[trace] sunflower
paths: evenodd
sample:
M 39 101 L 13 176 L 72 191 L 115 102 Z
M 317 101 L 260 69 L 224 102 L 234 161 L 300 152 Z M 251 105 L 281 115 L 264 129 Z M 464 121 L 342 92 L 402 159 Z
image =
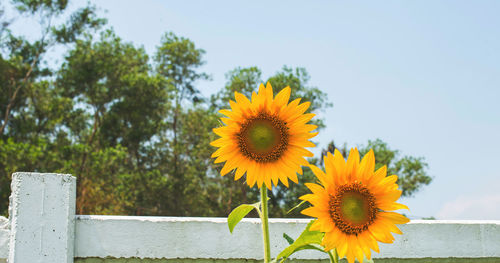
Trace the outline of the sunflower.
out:
M 310 102 L 300 103 L 301 99 L 296 99 L 289 103 L 291 89 L 287 87 L 283 89 L 273 98 L 273 89 L 268 82 L 265 88 L 261 83 L 258 93 L 253 92 L 251 101 L 241 93 L 235 92 L 235 101 L 230 101 L 231 110 L 225 109 L 218 111 L 228 117 L 220 119 L 225 125 L 212 130 L 221 137 L 210 144 L 219 148 L 212 154 L 212 158 L 217 157 L 215 163 L 225 162 L 221 172 L 223 176 L 236 169 L 234 179 L 238 181 L 246 172 L 246 182 L 252 188 L 256 183 L 259 189 L 263 183 L 270 189 L 280 181 L 288 188 L 288 178 L 298 184 L 297 173 L 302 174 L 301 165 L 309 165 L 308 161 L 303 157 L 313 157 L 312 153 L 304 148 L 316 146 L 307 140 L 317 135 L 317 132 L 310 132 L 316 129 L 317 125 L 307 124 L 315 114 L 304 112 L 310 107 Z
M 313 192 L 299 198 L 310 202 L 312 206 L 303 210 L 303 214 L 317 218 L 310 229 L 325 233 L 322 243 L 326 251 L 336 248 L 340 257 L 346 256 L 349 263 L 353 263 L 355 258 L 362 262 L 364 253 L 369 260 L 371 256 L 371 250 L 379 252 L 377 241 L 385 243 L 391 243 L 395 240 L 391 233 L 403 234 L 395 224 L 403 224 L 409 222 L 409 219 L 402 215 L 391 211 L 401 209 L 409 209 L 405 205 L 396 203 L 402 192 L 396 183 L 398 177 L 394 175 L 386 177 L 387 169 L 385 165 L 374 172 L 375 164 L 375 158 L 372 149 L 365 155 L 361 162 L 358 150 L 354 148 L 350 151 L 347 163 L 339 151 L 335 150 L 334 156 L 329 152 L 325 159 L 326 173 L 314 165 L 309 165 L 320 184 L 309 183 L 305 185 Z

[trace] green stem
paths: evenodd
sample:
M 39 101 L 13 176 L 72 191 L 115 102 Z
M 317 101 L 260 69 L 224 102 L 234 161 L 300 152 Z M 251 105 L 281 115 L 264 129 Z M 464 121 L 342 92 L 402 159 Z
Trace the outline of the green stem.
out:
M 339 261 L 338 253 L 337 252 L 336 247 L 333 251 L 333 253 L 332 255 L 332 251 L 328 251 L 328 254 L 330 258 L 330 262 L 333 263 L 338 263 Z
M 263 235 L 264 247 L 264 261 L 265 263 L 269 263 L 271 259 L 270 252 L 269 228 L 268 221 L 268 214 L 267 189 L 265 185 L 262 185 L 260 190 L 261 196 L 261 200 L 262 212 L 261 216 L 262 226 Z

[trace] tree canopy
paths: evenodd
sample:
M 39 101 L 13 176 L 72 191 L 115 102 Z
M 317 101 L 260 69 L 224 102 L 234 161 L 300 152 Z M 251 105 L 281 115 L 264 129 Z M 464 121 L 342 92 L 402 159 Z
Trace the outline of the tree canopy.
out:
M 259 67 L 238 67 L 228 71 L 225 86 L 207 98 L 198 91 L 198 84 L 210 80 L 210 75 L 202 71 L 205 51 L 189 39 L 168 31 L 164 34 L 154 54 L 150 55 L 142 48 L 121 39 L 96 13 L 96 6 L 87 5 L 68 15 L 68 1 L 12 0 L 17 13 L 16 19 L 37 18 L 41 29 L 40 38 L 32 40 L 11 30 L 11 19 L 5 16 L 4 6 L 0 6 L 0 214 L 7 214 L 11 174 L 17 171 L 70 173 L 77 177 L 77 214 L 165 215 L 184 216 L 227 216 L 232 209 L 242 203 L 257 202 L 259 194 L 257 189 L 249 189 L 243 181 L 234 181 L 231 174 L 224 177 L 219 176 L 221 165 L 214 164 L 211 155 L 215 149 L 208 144 L 216 138 L 211 129 L 219 125 L 220 109 L 227 108 L 236 90 L 248 96 L 262 83 L 271 82 L 275 93 L 287 86 L 292 87 L 291 99 L 301 98 L 312 103 L 309 112 L 319 113 L 333 106 L 326 93 L 309 84 L 310 77 L 306 69 L 284 66 L 265 80 Z M 422 157 L 399 156 L 399 151 L 393 150 L 382 140 L 374 140 L 359 148 L 362 154 L 374 148 L 378 166 L 387 164 L 390 173 L 398 174 L 404 196 L 412 196 L 420 189 L 431 182 L 426 170 L 427 165 Z M 289 189 L 279 185 L 270 194 L 271 217 L 301 217 L 297 210 L 286 212 L 298 203 L 298 197 L 308 192 L 303 183 L 316 180 L 309 168 L 305 167 L 298 185 L 292 184 Z M 66 50 L 60 64 L 47 63 L 47 56 L 52 48 L 62 48 Z M 324 119 L 314 118 L 320 132 L 327 124 Z M 309 159 L 310 163 L 321 165 L 321 157 Z M 336 146 L 332 143 L 325 151 L 333 151 Z M 55 23 L 63 17 L 69 17 L 66 21 Z

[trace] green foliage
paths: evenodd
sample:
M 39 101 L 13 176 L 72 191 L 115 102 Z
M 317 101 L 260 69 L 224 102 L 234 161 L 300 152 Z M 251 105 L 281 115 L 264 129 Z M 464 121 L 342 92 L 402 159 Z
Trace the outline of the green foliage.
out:
M 258 88 L 261 83 L 271 83 L 275 95 L 282 89 L 288 86 L 291 86 L 291 92 L 290 101 L 301 97 L 303 102 L 307 101 L 312 103 L 307 112 L 313 112 L 317 113 L 333 106 L 333 103 L 329 102 L 327 94 L 319 89 L 308 85 L 310 77 L 306 69 L 298 67 L 294 69 L 285 65 L 282 70 L 277 72 L 265 82 L 261 79 L 261 70 L 256 67 L 252 67 L 244 68 L 238 67 L 230 71 L 226 75 L 227 83 L 222 90 L 211 96 L 211 104 L 212 108 L 217 109 L 228 108 L 228 100 L 234 100 L 234 91 L 239 92 L 250 98 L 253 91 L 258 92 Z M 317 117 L 311 123 L 318 125 L 318 130 L 325 128 L 324 120 Z
M 211 107 L 218 110 L 228 107 L 228 103 L 230 100 L 234 100 L 235 92 L 239 92 L 250 98 L 253 91 L 256 91 L 259 86 L 262 82 L 261 75 L 262 75 L 261 70 L 254 66 L 255 67 L 242 68 L 238 67 L 230 71 L 225 75 L 227 82 L 224 88 L 220 91 L 215 94 L 211 95 L 210 101 L 211 103 Z M 274 87 L 274 90 L 278 88 L 279 87 Z
M 250 189 L 243 180 L 233 181 L 234 174 L 220 177 L 221 164 L 214 164 L 211 155 L 215 149 L 208 144 L 217 137 L 211 130 L 219 125 L 217 110 L 228 107 L 228 101 L 234 98 L 234 90 L 249 96 L 263 82 L 261 70 L 256 67 L 243 68 L 237 67 L 226 74 L 227 84 L 207 100 L 200 93 L 197 87 L 200 81 L 210 80 L 210 76 L 200 70 L 204 63 L 204 50 L 197 47 L 193 41 L 170 32 L 165 33 L 151 58 L 144 49 L 124 41 L 111 30 L 105 28 L 106 20 L 97 16 L 95 6 L 82 6 L 70 15 L 66 10 L 68 2 L 64 0 L 17 0 L 12 2 L 19 12 L 17 19 L 37 19 L 41 27 L 40 37 L 33 40 L 11 31 L 9 21 L 0 9 L 0 213 L 6 216 L 11 173 L 21 171 L 70 173 L 77 176 L 77 213 L 84 214 L 168 215 L 177 216 L 227 216 L 238 204 L 258 202 L 259 189 Z M 267 80 L 273 85 L 275 94 L 288 85 L 292 88 L 291 99 L 300 97 L 312 103 L 309 112 L 318 113 L 332 105 L 323 91 L 308 84 L 310 78 L 305 68 L 284 67 Z M 377 158 L 390 164 L 389 170 L 399 175 L 405 194 L 409 196 L 431 180 L 425 173 L 426 165 L 422 159 L 408 156 L 398 159 L 397 152 L 389 150 L 379 143 Z M 291 183 L 289 188 L 280 185 L 269 192 L 270 217 L 301 217 L 300 209 L 289 210 L 296 206 L 298 197 L 309 192 L 302 183 L 316 180 L 309 167 L 303 167 L 303 175 L 299 177 L 299 184 Z M 53 48 L 67 48 L 61 65 L 54 66 L 46 61 L 47 51 Z M 319 130 L 326 126 L 322 118 L 314 118 Z M 257 216 L 256 212 L 249 211 L 242 216 Z M 319 164 L 320 160 L 311 158 L 310 163 Z
M 387 171 L 388 175 L 397 175 L 398 179 L 397 183 L 402 191 L 403 191 L 402 196 L 406 196 L 408 197 L 413 196 L 420 188 L 431 183 L 432 179 L 427 173 L 426 169 L 428 165 L 423 157 L 419 157 L 407 156 L 399 157 L 400 153 L 399 151 L 390 149 L 388 144 L 379 139 L 373 141 L 369 140 L 367 145 L 359 148 L 360 154 L 363 155 L 367 153 L 370 149 L 373 149 L 375 154 L 376 163 L 375 170 L 385 165 L 387 166 Z
M 291 239 L 287 234 L 283 234 L 284 237 L 290 245 L 282 251 L 281 251 L 273 262 L 283 262 L 294 253 L 303 250 L 309 250 L 307 249 L 317 250 L 326 253 L 321 245 L 322 240 L 324 235 L 324 233 L 317 231 L 311 231 L 310 228 L 314 221 L 315 220 L 311 220 L 308 224 L 304 230 L 296 240 Z
M 206 201 L 190 197 L 194 193 L 206 193 L 206 173 L 209 168 L 210 148 L 208 143 L 213 136 L 210 129 L 216 125 L 214 116 L 196 103 L 202 102 L 199 92 L 195 87 L 195 83 L 200 80 L 205 80 L 209 78 L 207 74 L 196 70 L 204 64 L 203 59 L 204 50 L 196 48 L 195 44 L 189 39 L 177 36 L 171 32 L 166 32 L 154 57 L 156 74 L 167 80 L 163 88 L 169 92 L 172 103 L 171 109 L 165 116 L 164 123 L 166 127 L 161 133 L 160 142 L 158 146 L 162 149 L 165 163 L 170 168 L 163 170 L 170 183 L 169 187 L 171 198 L 169 202 L 170 213 L 175 215 L 184 216 L 194 213 L 206 213 Z M 190 109 L 182 106 L 185 101 L 194 103 Z M 198 125 L 201 121 L 204 125 Z
M 431 182 L 432 178 L 427 173 L 427 165 L 423 157 L 403 156 L 401 159 L 399 151 L 390 149 L 388 144 L 379 139 L 373 141 L 369 140 L 367 145 L 358 147 L 359 151 L 362 156 L 367 153 L 370 149 L 374 149 L 376 164 L 375 168 L 377 169 L 385 165 L 388 167 L 388 175 L 394 174 L 398 175 L 398 179 L 397 183 L 402 191 L 402 196 L 413 196 L 420 189 Z M 303 167 L 303 175 L 299 177 L 299 184 L 291 184 L 288 189 L 280 185 L 273 190 L 271 195 L 270 206 L 274 217 L 305 217 L 299 213 L 303 209 L 294 209 L 289 214 L 284 212 L 298 204 L 299 197 L 310 192 L 304 183 L 317 181 L 316 177 L 308 167 Z M 323 157 L 328 152 L 334 153 L 335 149 L 338 149 L 347 159 L 349 151 L 345 143 L 341 149 L 336 147 L 333 141 L 322 151 L 321 159 L 312 158 L 308 159 L 310 163 L 318 166 L 323 165 Z
M 295 241 L 289 236 L 285 233 L 283 233 L 283 236 L 289 244 L 289 246 L 280 252 L 276 258 L 271 262 L 275 263 L 280 262 L 280 263 L 284 262 L 294 253 L 303 250 L 316 250 L 328 254 L 331 262 L 338 262 L 338 255 L 336 249 L 329 251 L 325 251 L 325 248 L 321 245 L 324 235 L 324 233 L 317 231 L 311 231 L 310 228 L 315 220 L 311 220 L 308 224 L 304 230 L 300 235 Z M 363 258 L 362 262 L 372 263 L 374 262 L 372 259 L 368 260 L 363 254 Z
M 250 204 L 243 204 L 234 209 L 228 216 L 227 220 L 228 224 L 228 227 L 231 233 L 232 233 L 235 227 L 248 213 L 254 209 L 255 209 L 260 212 L 260 208 L 261 202 L 256 202 L 258 203 Z
M 310 77 L 305 68 L 294 68 L 283 66 L 282 70 L 278 72 L 267 80 L 274 87 L 276 87 L 277 91 L 289 85 L 292 89 L 290 100 L 291 101 L 298 98 L 302 98 L 302 101 L 307 101 L 311 103 L 308 112 L 316 112 L 321 111 L 333 106 L 332 102 L 329 102 L 327 94 L 316 87 L 310 86 L 308 84 Z M 325 127 L 324 119 L 320 118 L 315 118 L 310 122 L 319 126 L 319 130 Z
M 186 38 L 177 36 L 171 32 L 167 32 L 163 36 L 159 47 L 154 57 L 154 60 L 156 64 L 156 72 L 162 76 L 169 80 L 175 94 L 175 100 L 178 105 L 181 102 L 185 99 L 191 99 L 195 102 L 200 102 L 199 91 L 195 86 L 195 82 L 199 80 L 206 80 L 210 77 L 205 73 L 200 73 L 196 70 L 204 64 L 202 57 L 205 52 L 203 49 L 198 49 L 192 41 Z
M 391 149 L 389 148 L 388 144 L 380 139 L 373 140 L 375 141 L 369 140 L 366 146 L 365 144 L 357 147 L 362 157 L 371 149 L 373 149 L 376 162 L 375 169 L 378 169 L 383 166 L 387 166 L 387 175 L 397 175 L 398 179 L 397 183 L 402 191 L 402 196 L 409 197 L 414 195 L 418 190 L 432 182 L 432 177 L 428 175 L 427 170 L 428 165 L 423 157 L 404 156 L 400 158 L 400 151 Z M 323 156 L 327 154 L 327 152 L 334 153 L 335 149 L 339 150 L 346 159 L 348 156 L 349 150 L 346 143 L 340 148 L 336 147 L 333 141 L 328 144 L 327 148 L 322 151 L 321 164 L 323 163 Z
M 10 182 L 12 173 L 19 171 L 32 171 L 36 172 L 49 171 L 57 161 L 56 153 L 52 151 L 46 141 L 42 140 L 36 141 L 30 143 L 16 142 L 12 139 L 5 140 L 0 140 L 0 191 L 0 215 L 7 215 L 8 204 L 8 200 L 10 193 Z
M 106 24 L 107 20 L 102 18 L 97 17 L 96 12 L 95 6 L 86 6 L 88 7 L 81 8 L 73 14 L 70 17 L 69 23 L 61 25 L 58 27 L 52 27 L 51 29 L 56 41 L 62 43 L 72 43 L 76 41 L 79 36 L 87 32 L 92 29 L 99 29 Z
M 33 14 L 39 11 L 61 12 L 65 10 L 69 1 L 65 0 L 13 0 L 13 4 L 14 3 L 18 11 L 23 12 L 29 13 Z

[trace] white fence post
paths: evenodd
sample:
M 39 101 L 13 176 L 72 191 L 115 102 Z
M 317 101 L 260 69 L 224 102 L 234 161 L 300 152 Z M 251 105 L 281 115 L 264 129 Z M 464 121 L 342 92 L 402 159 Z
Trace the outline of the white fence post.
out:
M 76 182 L 76 178 L 67 174 L 39 173 L 21 173 L 14 173 L 12 179 L 9 212 L 11 229 L 9 239 L 9 248 L 8 263 L 72 263 L 74 252 Z

